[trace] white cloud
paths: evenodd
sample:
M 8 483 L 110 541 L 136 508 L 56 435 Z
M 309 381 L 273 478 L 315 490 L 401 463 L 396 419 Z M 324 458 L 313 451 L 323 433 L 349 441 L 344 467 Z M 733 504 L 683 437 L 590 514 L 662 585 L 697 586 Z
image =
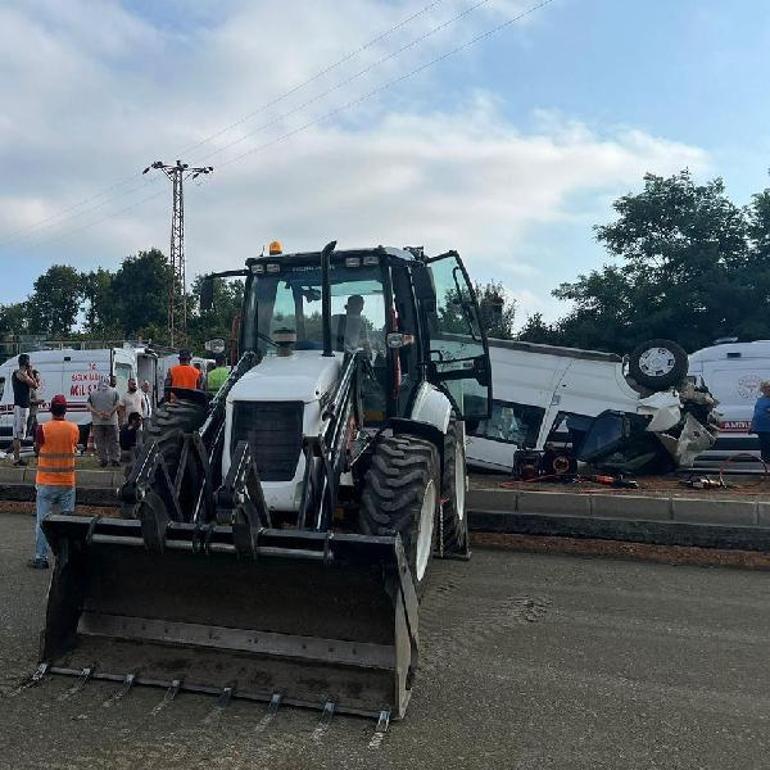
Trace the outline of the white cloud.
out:
M 458 248 L 479 280 L 497 279 L 516 288 L 524 313 L 554 307 L 546 289 L 559 281 L 549 260 L 518 261 L 515 256 L 534 229 L 570 221 L 579 198 L 581 218 L 597 202 L 637 184 L 644 171 L 672 172 L 686 165 L 701 170 L 708 160 L 701 150 L 625 127 L 599 130 L 557 113 L 540 111 L 534 129 L 525 134 L 507 119 L 496 94 L 470 94 L 465 104 L 437 109 L 426 103 L 424 85 L 439 74 L 426 71 L 417 92 L 404 82 L 396 102 L 390 93 L 328 123 L 321 123 L 227 166 L 237 153 L 275 139 L 384 80 L 401 74 L 500 18 L 501 3 L 479 12 L 327 98 L 216 156 L 214 176 L 187 188 L 188 275 L 212 268 L 233 267 L 276 236 L 290 249 L 314 248 L 334 237 L 342 244 L 423 244 L 431 251 Z M 34 14 L 7 5 L 0 15 L 0 161 L 7 175 L 0 204 L 0 237 L 50 216 L 123 177 L 128 182 L 84 207 L 88 214 L 61 222 L 55 218 L 34 237 L 16 244 L 51 262 L 68 254 L 88 265 L 101 261 L 113 268 L 126 253 L 167 242 L 169 192 L 165 179 L 131 176 L 157 157 L 174 160 L 170 150 L 194 143 L 263 103 L 421 7 L 428 1 L 394 3 L 377 0 L 339 0 L 332 16 L 320 3 L 278 7 L 272 2 L 230 3 L 224 16 L 179 32 L 130 14 L 114 2 L 94 19 L 93 4 L 70 0 L 66 16 L 54 0 L 39 1 Z M 448 0 L 302 92 L 191 154 L 191 159 L 206 163 L 207 153 L 291 109 L 468 6 L 456 0 Z M 105 221 L 58 241 L 51 238 L 104 217 Z M 159 196 L 125 213 L 118 212 L 157 191 Z M 0 254 L 16 258 L 18 249 L 0 245 Z M 509 1 L 505 11 L 527 4 Z

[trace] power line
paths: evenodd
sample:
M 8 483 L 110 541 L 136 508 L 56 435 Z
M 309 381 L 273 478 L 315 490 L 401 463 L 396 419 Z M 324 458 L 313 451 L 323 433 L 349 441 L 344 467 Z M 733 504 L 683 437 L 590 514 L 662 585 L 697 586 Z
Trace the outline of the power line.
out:
M 387 54 L 317 95 L 288 111 L 255 128 L 242 136 L 218 148 L 204 157 L 208 161 L 230 148 L 239 144 L 255 134 L 281 122 L 337 91 L 389 61 L 397 57 L 454 24 L 490 2 L 490 0 L 477 0 L 477 2 L 453 17 L 439 24 L 392 52 Z
M 447 59 L 489 38 L 524 18 L 552 3 L 555 0 L 544 0 L 517 15 L 475 36 L 464 43 L 453 48 L 404 74 L 383 83 L 360 96 L 345 103 L 268 142 L 250 149 L 219 164 L 220 169 L 284 141 L 306 130 L 362 103 L 382 92 L 411 78 Z
M 256 154 L 285 141 L 308 129 L 355 107 L 381 93 L 411 78 L 453 56 L 489 38 L 555 1 L 553 0 L 543 0 L 524 11 L 496 25 L 402 75 L 385 82 L 358 97 L 347 102 L 267 142 L 263 143 L 218 164 L 219 170 L 252 155 Z M 49 240 L 69 239 L 71 235 L 99 224 L 116 216 L 126 213 L 159 196 L 162 190 L 139 200 L 126 207 L 59 236 L 46 237 L 31 245 L 39 245 Z
M 188 146 L 176 154 L 186 154 L 212 141 L 246 122 L 255 116 L 283 101 L 317 80 L 328 74 L 409 24 L 445 1 L 433 0 L 424 7 L 377 35 L 331 64 L 326 66 L 315 74 L 290 88 L 231 124 Z M 46 230 L 62 224 L 67 221 L 91 212 L 124 195 L 130 195 L 142 186 L 136 186 L 124 193 L 108 194 L 129 184 L 139 177 L 138 173 L 119 180 L 105 188 L 100 192 L 88 197 L 42 219 L 31 225 L 16 229 L 0 240 L 0 246 L 4 246 L 17 240 L 26 238 L 40 230 Z M 66 215 L 105 197 L 108 198 L 98 205 L 70 216 Z
M 243 136 L 216 150 L 200 162 L 203 162 L 242 142 L 250 136 L 283 121 L 334 92 L 386 62 L 393 59 L 447 27 L 463 18 L 481 6 L 487 4 L 490 0 L 479 0 L 474 5 L 428 31 L 395 51 L 379 59 L 353 75 L 291 110 L 274 118 Z M 357 49 L 303 82 L 222 130 L 192 146 L 198 147 L 241 124 L 270 106 L 278 103 L 320 77 L 326 74 L 388 36 L 444 1 L 435 0 L 433 2 L 372 39 Z M 41 226 L 35 226 L 27 233 L 11 240 L 25 240 L 44 231 L 58 227 L 69 219 L 75 219 L 103 208 L 117 198 L 124 197 L 142 189 L 144 185 L 140 183 L 121 193 L 114 195 L 67 218 Z M 91 200 L 98 200 L 102 195 L 95 195 Z M 38 240 L 33 242 L 35 246 L 42 241 Z M 2 241 L 3 245 L 9 241 Z
M 388 37 L 442 3 L 445 0 L 435 0 L 415 13 L 383 32 L 377 35 L 362 45 L 303 81 L 225 127 L 181 151 L 183 153 L 188 153 L 208 143 L 257 116 L 266 110 L 285 100 L 299 91 L 333 71 Z

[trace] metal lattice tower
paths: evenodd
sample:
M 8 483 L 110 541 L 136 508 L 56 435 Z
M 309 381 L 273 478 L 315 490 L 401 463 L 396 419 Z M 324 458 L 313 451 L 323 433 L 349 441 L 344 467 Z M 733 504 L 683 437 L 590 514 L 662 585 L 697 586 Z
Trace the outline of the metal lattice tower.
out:
M 176 164 L 166 164 L 158 160 L 143 170 L 144 175 L 152 169 L 161 170 L 172 181 L 172 211 L 169 260 L 172 270 L 173 279 L 169 287 L 168 314 L 168 326 L 171 346 L 175 344 L 178 330 L 186 337 L 187 307 L 186 296 L 186 264 L 184 246 L 184 205 L 183 184 L 186 179 L 194 179 L 202 174 L 210 174 L 213 170 L 213 166 L 199 167 L 191 167 L 177 159 Z

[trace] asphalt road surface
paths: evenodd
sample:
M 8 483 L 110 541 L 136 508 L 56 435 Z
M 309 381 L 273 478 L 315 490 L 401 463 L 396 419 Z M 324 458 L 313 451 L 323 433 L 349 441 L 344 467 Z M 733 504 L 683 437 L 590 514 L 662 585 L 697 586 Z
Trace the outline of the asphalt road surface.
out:
M 374 722 L 337 715 L 326 730 L 319 727 L 319 713 L 285 708 L 266 726 L 263 705 L 237 702 L 217 713 L 212 699 L 184 694 L 157 715 L 151 713 L 163 695 L 157 690 L 139 689 L 105 708 L 116 686 L 94 681 L 73 697 L 63 698 L 74 682 L 59 676 L 9 698 L 15 680 L 33 670 L 49 575 L 24 568 L 31 551 L 32 517 L 0 514 L 0 768 L 14 768 L 478 768 L 765 768 L 770 766 L 770 580 L 767 573 L 477 549 L 470 563 L 435 562 L 432 583 L 421 610 L 423 651 L 420 674 L 405 721 L 393 724 L 381 743 L 374 741 Z

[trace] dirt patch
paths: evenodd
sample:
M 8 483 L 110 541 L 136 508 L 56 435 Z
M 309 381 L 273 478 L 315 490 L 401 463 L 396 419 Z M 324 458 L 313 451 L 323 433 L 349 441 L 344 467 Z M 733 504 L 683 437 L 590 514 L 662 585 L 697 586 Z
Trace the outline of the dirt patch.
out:
M 521 551 L 535 553 L 555 553 L 640 560 L 677 565 L 715 566 L 759 570 L 770 570 L 770 553 L 682 546 L 668 546 L 595 539 L 581 539 L 562 537 L 488 533 L 471 533 L 471 543 L 476 547 Z

